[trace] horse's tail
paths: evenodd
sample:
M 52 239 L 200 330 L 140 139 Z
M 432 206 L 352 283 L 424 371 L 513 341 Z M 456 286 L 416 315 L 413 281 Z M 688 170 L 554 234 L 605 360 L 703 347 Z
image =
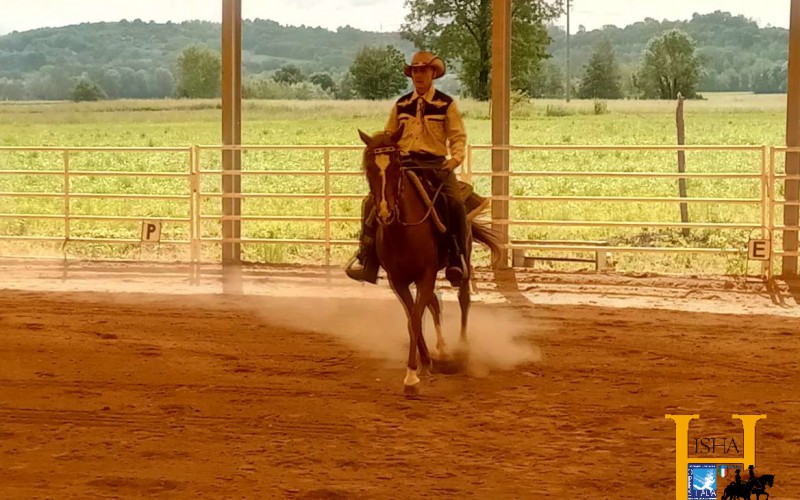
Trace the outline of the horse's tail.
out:
M 489 227 L 489 223 L 481 222 L 473 219 L 471 222 L 471 227 L 473 238 L 487 246 L 491 251 L 493 256 L 492 261 L 492 265 L 497 265 L 500 259 L 500 254 L 502 243 L 500 235 Z

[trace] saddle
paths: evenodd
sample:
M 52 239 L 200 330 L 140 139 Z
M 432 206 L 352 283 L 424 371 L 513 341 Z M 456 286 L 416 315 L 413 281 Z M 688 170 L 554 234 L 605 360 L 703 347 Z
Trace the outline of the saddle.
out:
M 424 176 L 421 178 L 414 172 L 410 170 L 405 172 L 425 202 L 428 209 L 431 210 L 431 215 L 438 230 L 442 234 L 446 233 L 446 224 L 440 214 L 447 213 L 447 206 L 445 198 L 443 195 L 436 196 L 439 184 L 433 182 L 429 176 Z M 460 189 L 461 201 L 466 205 L 467 219 L 468 223 L 483 211 L 488 204 L 489 200 L 475 193 L 472 185 L 462 181 L 458 181 Z
M 463 181 L 459 181 L 459 185 L 461 189 L 462 200 L 463 200 L 466 206 L 467 214 L 467 220 L 471 221 L 484 210 L 490 201 L 489 199 L 481 196 L 474 192 L 473 186 Z

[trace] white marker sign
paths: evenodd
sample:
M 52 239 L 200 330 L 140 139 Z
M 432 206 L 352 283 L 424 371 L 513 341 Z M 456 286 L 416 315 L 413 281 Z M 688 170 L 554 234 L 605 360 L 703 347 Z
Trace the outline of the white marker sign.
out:
M 152 243 L 156 243 L 160 242 L 161 230 L 162 223 L 159 221 L 143 221 L 142 225 L 141 240 L 143 242 Z

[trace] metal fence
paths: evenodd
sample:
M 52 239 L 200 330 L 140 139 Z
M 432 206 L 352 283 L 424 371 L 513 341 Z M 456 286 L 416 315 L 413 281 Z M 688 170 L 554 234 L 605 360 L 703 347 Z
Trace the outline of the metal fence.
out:
M 41 235 L 3 225 L 0 243 L 27 242 L 32 245 L 44 242 L 60 243 L 63 249 L 71 243 L 141 245 L 141 239 L 130 235 L 85 236 L 74 228 L 78 222 L 136 224 L 148 219 L 183 227 L 159 244 L 186 247 L 189 253 L 178 260 L 207 261 L 217 258 L 204 256 L 207 248 L 232 243 L 323 248 L 325 263 L 332 263 L 334 247 L 354 245 L 361 202 L 367 189 L 360 168 L 360 146 L 200 146 L 187 147 L 150 148 L 0 147 L 0 221 L 49 221 L 60 225 L 56 231 L 53 224 Z M 509 172 L 491 172 L 491 162 L 482 159 L 498 148 L 487 145 L 469 145 L 461 179 L 476 183 L 477 192 L 488 195 L 492 189 L 478 186 L 482 179 L 505 177 L 523 184 L 506 195 L 493 194 L 490 199 L 509 201 L 511 216 L 491 221 L 510 233 L 508 249 L 540 251 L 579 251 L 675 253 L 747 254 L 746 245 L 727 246 L 587 244 L 583 241 L 541 241 L 525 233 L 536 228 L 614 230 L 633 228 L 750 231 L 772 242 L 774 250 L 764 265 L 764 273 L 771 273 L 773 255 L 792 256 L 798 252 L 784 252 L 775 246 L 783 233 L 798 228 L 775 223 L 776 210 L 798 203 L 781 200 L 777 183 L 799 180 L 782 172 L 778 154 L 795 151 L 786 148 L 762 146 L 554 146 L 531 145 L 502 147 L 522 159 L 511 158 Z M 607 218 L 594 220 L 579 217 L 584 211 L 602 204 L 677 206 L 681 204 L 738 207 L 733 215 L 750 214 L 742 221 L 722 221 L 693 216 L 690 223 L 640 218 L 635 220 Z M 710 171 L 676 173 L 664 159 L 662 170 L 649 170 L 649 160 L 639 159 L 659 153 L 674 156 L 679 150 L 687 154 L 738 155 L 745 159 L 740 163 L 711 164 Z M 734 182 L 734 191 L 755 193 L 748 196 L 685 197 L 662 194 L 673 189 L 679 178 L 691 182 Z M 146 192 L 95 192 L 78 189 L 81 178 L 115 179 L 106 191 L 125 178 L 148 178 L 152 189 Z M 169 213 L 156 207 L 143 207 L 141 213 L 107 209 L 77 210 L 79 202 L 90 199 L 173 203 Z M 271 234 L 255 236 L 245 228 L 287 222 L 322 226 L 317 237 L 289 237 Z M 577 218 L 517 217 L 513 215 L 548 206 L 563 207 L 570 203 Z M 647 192 L 622 196 L 599 193 L 604 182 L 634 183 Z M 223 171 L 220 157 L 224 150 L 249 155 L 240 171 Z M 240 199 L 256 209 L 229 216 L 219 208 L 223 199 Z M 104 155 L 135 155 L 138 161 L 149 155 L 159 155 L 165 160 L 116 164 L 107 159 L 93 162 Z M 611 162 L 610 168 L 581 168 L 587 161 L 579 156 L 604 154 Z M 240 193 L 223 193 L 221 178 L 231 175 L 240 177 L 243 186 Z M 305 203 L 311 213 L 299 214 L 267 207 L 266 203 L 280 204 Z M 224 237 L 219 227 L 228 220 L 242 224 L 242 237 Z M 274 167 L 265 156 L 285 154 L 305 155 L 306 160 L 287 160 Z M 580 193 L 566 182 L 602 180 L 590 188 L 598 193 Z M 549 154 L 558 155 L 556 168 L 535 168 Z M 553 194 L 546 183 L 553 181 L 568 187 L 569 194 Z M 46 211 L 22 200 L 56 200 Z M 60 181 L 39 190 L 32 190 L 44 176 Z M 285 179 L 287 191 L 278 191 L 269 182 Z M 49 162 L 31 160 L 30 155 L 51 155 Z M 9 245 L 0 245 L 0 256 L 12 256 Z M 316 190 L 297 190 L 308 183 L 318 186 Z M 354 227 L 343 236 L 342 224 Z M 345 211 L 333 204 L 350 203 Z M 615 168 L 615 162 L 621 162 L 624 168 Z
M 337 193 L 332 190 L 333 181 L 338 178 L 360 178 L 363 174 L 358 170 L 333 170 L 332 165 L 332 154 L 346 152 L 360 153 L 364 149 L 356 146 L 287 146 L 275 145 L 253 146 L 196 146 L 194 171 L 197 176 L 197 204 L 196 211 L 200 214 L 198 228 L 202 230 L 202 222 L 207 221 L 223 223 L 227 221 L 237 221 L 241 223 L 265 222 L 322 223 L 324 228 L 322 238 L 276 238 L 204 236 L 200 230 L 196 236 L 197 244 L 210 243 L 221 245 L 226 243 L 304 245 L 323 246 L 326 266 L 330 264 L 332 248 L 337 245 L 354 245 L 358 242 L 353 239 L 344 239 L 332 237 L 331 224 L 337 222 L 358 223 L 360 216 L 333 215 L 332 202 L 336 200 L 362 200 L 365 193 Z M 323 213 L 319 215 L 282 215 L 244 214 L 235 215 L 220 213 L 215 215 L 202 213 L 201 202 L 205 199 L 276 200 L 317 200 L 322 203 Z M 237 171 L 224 171 L 220 165 L 209 165 L 208 159 L 218 164 L 222 151 L 262 152 L 303 151 L 317 153 L 322 163 L 314 168 L 298 169 L 296 165 L 283 169 L 244 168 Z M 223 176 L 237 176 L 241 178 L 265 178 L 288 177 L 317 178 L 322 180 L 322 192 L 251 192 L 225 193 L 220 190 L 218 182 Z M 202 179 L 212 179 L 210 191 L 204 188 Z
M 797 192 L 800 175 L 787 175 L 785 165 L 780 163 L 780 154 L 786 159 L 791 153 L 797 153 L 800 157 L 800 147 L 771 147 L 769 153 L 768 196 L 770 200 L 769 214 L 767 226 L 770 234 L 773 246 L 773 254 L 785 258 L 792 257 L 795 262 L 791 262 L 788 266 L 796 268 L 796 259 L 799 255 L 797 249 L 798 215 L 798 201 L 786 201 L 785 193 L 791 189 Z M 788 217 L 788 223 L 776 223 L 776 212 L 780 211 L 782 216 L 787 207 L 795 214 Z M 779 235 L 781 240 L 785 237 L 791 242 L 788 247 L 793 249 L 784 250 L 782 245 L 778 245 Z M 783 189 L 779 193 L 779 186 Z
M 190 235 L 197 220 L 191 200 L 191 190 L 193 179 L 191 172 L 192 148 L 188 147 L 0 147 L 0 181 L 4 181 L 0 193 L 0 220 L 24 221 L 51 221 L 62 227 L 55 230 L 51 224 L 45 234 L 10 234 L 6 230 L 0 236 L 0 242 L 57 242 L 64 248 L 71 243 L 78 243 L 139 245 L 141 240 L 132 233 L 130 237 L 86 237 L 76 233 L 76 223 L 91 221 L 98 223 L 120 223 L 137 224 L 147 218 L 155 218 L 162 222 L 189 225 L 186 239 L 164 239 L 161 243 L 190 246 L 192 242 Z M 152 193 L 133 193 L 88 191 L 80 189 L 81 180 L 92 179 L 117 180 L 132 178 L 156 180 L 177 180 L 185 186 L 182 192 Z M 102 209 L 89 214 L 76 208 L 83 200 L 118 201 L 129 205 L 132 200 L 149 202 L 158 201 L 178 202 L 184 205 L 185 212 L 177 217 L 157 213 L 134 215 L 123 210 L 114 210 L 110 213 L 102 213 Z M 141 158 L 150 155 L 169 155 L 177 157 L 177 164 L 182 165 L 181 171 L 149 171 L 139 166 L 130 169 L 117 163 L 120 156 L 130 157 L 131 154 Z M 59 188 L 45 191 L 33 189 L 42 177 L 55 180 L 48 185 L 59 184 Z M 3 256 L 25 256 L 31 252 L 24 251 L 23 255 L 10 255 L 4 251 Z M 56 200 L 56 204 L 48 204 L 42 200 Z M 101 168 L 109 163 L 113 167 L 108 169 Z M 26 203 L 29 199 L 36 203 Z
M 707 220 L 684 222 L 639 219 L 631 220 L 586 220 L 522 219 L 511 217 L 504 219 L 493 219 L 493 224 L 506 226 L 511 230 L 524 226 L 537 227 L 645 228 L 699 229 L 759 231 L 761 239 L 772 233 L 769 227 L 769 214 L 773 212 L 769 195 L 770 166 L 767 162 L 768 146 L 718 146 L 696 145 L 679 146 L 587 145 L 531 145 L 500 148 L 489 146 L 471 146 L 466 176 L 470 180 L 482 177 L 508 177 L 512 180 L 524 178 L 589 179 L 611 179 L 628 182 L 644 179 L 661 179 L 675 182 L 680 179 L 695 180 L 726 180 L 749 181 L 757 195 L 748 197 L 695 197 L 631 195 L 627 196 L 579 195 L 562 196 L 549 194 L 493 196 L 492 200 L 507 200 L 512 206 L 532 203 L 541 204 L 583 203 L 668 204 L 676 207 L 680 204 L 694 205 L 705 204 L 754 207 L 759 213 L 749 222 L 718 222 Z M 513 152 L 571 152 L 575 153 L 628 152 L 638 156 L 648 152 L 660 152 L 674 155 L 679 151 L 686 153 L 737 153 L 750 157 L 747 163 L 735 165 L 739 170 L 725 170 L 731 165 L 722 165 L 717 172 L 674 172 L 674 156 L 669 171 L 570 170 L 515 170 L 513 158 L 509 172 L 493 172 L 488 167 L 476 172 L 475 152 L 503 149 Z M 546 242 L 527 241 L 512 235 L 508 248 L 547 251 L 593 251 L 635 253 L 668 253 L 739 254 L 746 253 L 747 247 L 703 247 L 687 245 L 682 246 L 588 245 L 584 241 Z M 677 186 L 671 186 L 673 193 L 677 195 Z M 767 273 L 769 263 L 765 263 L 763 267 Z

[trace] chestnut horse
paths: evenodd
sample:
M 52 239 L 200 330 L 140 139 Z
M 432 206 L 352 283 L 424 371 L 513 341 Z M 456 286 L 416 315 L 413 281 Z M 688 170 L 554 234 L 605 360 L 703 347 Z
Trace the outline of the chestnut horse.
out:
M 401 164 L 400 150 L 397 145 L 403 131 L 402 127 L 390 135 L 384 132 L 371 136 L 359 130 L 360 137 L 366 146 L 363 156 L 363 165 L 376 211 L 378 227 L 375 245 L 380 264 L 385 269 L 390 286 L 403 304 L 408 320 L 408 329 L 410 341 L 404 389 L 406 394 L 417 394 L 419 386 L 417 351 L 423 369 L 430 369 L 432 361 L 422 333 L 422 321 L 426 307 L 431 310 L 436 332 L 438 359 L 447 359 L 441 328 L 440 305 L 435 293 L 436 276 L 446 261 L 440 252 L 441 241 L 431 208 L 420 193 L 414 173 L 415 167 Z M 473 237 L 490 248 L 495 259 L 500 249 L 500 240 L 494 232 L 474 221 L 467 223 L 467 246 L 465 253 L 467 267 L 472 275 L 471 256 Z M 470 276 L 461 281 L 458 292 L 461 317 L 460 340 L 463 348 L 467 342 L 467 322 L 470 303 Z M 409 286 L 413 283 L 416 287 L 416 299 L 412 297 Z M 421 177 L 425 173 L 417 169 Z

